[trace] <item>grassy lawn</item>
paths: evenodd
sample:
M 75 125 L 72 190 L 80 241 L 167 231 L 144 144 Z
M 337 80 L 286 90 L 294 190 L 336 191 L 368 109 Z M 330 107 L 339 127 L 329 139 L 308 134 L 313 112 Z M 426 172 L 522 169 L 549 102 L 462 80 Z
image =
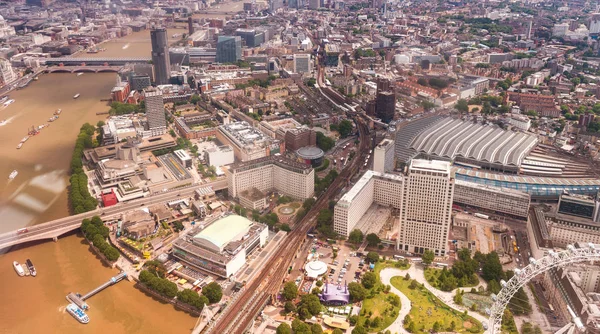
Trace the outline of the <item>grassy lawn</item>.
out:
M 428 333 L 434 326 L 436 321 L 440 326 L 440 331 L 451 331 L 461 333 L 483 333 L 483 328 L 481 323 L 469 316 L 451 309 L 426 289 L 419 285 L 414 289 L 408 288 L 412 280 L 406 280 L 402 277 L 393 277 L 391 281 L 392 285 L 403 293 L 411 300 L 412 306 L 409 316 L 411 318 L 414 328 L 413 333 Z M 452 328 L 452 323 L 454 323 L 454 328 Z M 409 327 L 405 324 L 405 328 Z
M 371 298 L 366 298 L 364 299 L 360 315 L 357 323 L 367 328 L 371 332 L 377 332 L 386 328 L 397 318 L 400 307 L 399 298 L 391 293 L 384 293 L 383 290 L 385 287 L 379 276 L 382 269 L 387 268 L 391 268 L 408 269 L 411 265 L 393 260 L 389 260 L 385 261 L 380 261 L 375 264 L 374 272 L 377 277 L 377 282 L 373 288 L 368 290 L 367 296 L 374 296 Z M 377 325 L 364 326 L 366 318 L 371 324 L 375 318 L 380 318 Z M 392 304 L 392 299 L 397 299 L 397 307 Z
M 398 297 L 391 293 L 378 292 L 373 298 L 367 298 L 363 300 L 363 304 L 357 324 L 363 325 L 366 328 L 368 328 L 369 332 L 377 332 L 383 330 L 393 323 L 393 321 L 397 318 L 400 308 L 400 302 L 398 301 L 397 306 L 393 306 L 390 299 Z M 379 318 L 379 323 L 374 327 L 372 323 L 374 318 Z M 365 326 L 365 320 L 369 318 L 370 326 Z

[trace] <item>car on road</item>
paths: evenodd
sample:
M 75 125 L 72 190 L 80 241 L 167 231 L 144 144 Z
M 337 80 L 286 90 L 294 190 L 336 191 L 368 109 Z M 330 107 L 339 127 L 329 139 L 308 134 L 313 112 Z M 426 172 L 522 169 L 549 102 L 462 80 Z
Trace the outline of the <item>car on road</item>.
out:
M 17 230 L 17 234 L 21 234 L 29 232 L 28 231 L 28 229 L 26 228 L 22 228 Z

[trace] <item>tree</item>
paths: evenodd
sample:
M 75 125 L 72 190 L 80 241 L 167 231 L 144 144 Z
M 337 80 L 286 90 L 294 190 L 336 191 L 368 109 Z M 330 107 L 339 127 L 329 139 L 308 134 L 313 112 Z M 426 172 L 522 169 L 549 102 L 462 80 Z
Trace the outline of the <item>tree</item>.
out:
M 428 249 L 426 250 L 425 250 L 422 256 L 422 263 L 427 266 L 431 264 L 435 258 L 435 255 L 433 251 Z
M 309 313 L 309 314 L 314 316 L 319 314 L 322 308 L 318 296 L 317 296 L 313 294 L 309 294 L 307 295 L 303 295 L 299 304 L 299 309 L 306 309 Z
M 413 333 L 416 331 L 415 325 L 413 321 L 410 321 L 407 326 L 406 329 L 408 332 Z
M 361 230 L 357 229 L 353 229 L 350 233 L 348 239 L 348 241 L 355 244 L 359 244 L 363 242 L 364 236 Z
M 351 302 L 355 303 L 356 302 L 362 301 L 366 296 L 367 291 L 365 289 L 361 284 L 354 282 L 352 282 L 348 284 L 348 291 L 350 295 Z
M 333 330 L 332 334 L 344 334 L 344 333 L 341 329 L 337 328 Z
M 369 289 L 376 285 L 377 279 L 376 274 L 372 272 L 368 272 L 366 273 L 365 273 L 361 281 L 362 285 L 366 288 Z
M 287 301 L 284 306 L 284 309 L 286 313 L 296 312 L 296 307 L 293 302 L 289 301 Z
M 310 328 L 312 334 L 322 334 L 323 332 L 321 325 L 317 324 L 313 324 Z
M 297 286 L 294 282 L 290 281 L 285 283 L 283 290 L 282 295 L 286 300 L 290 301 L 294 299 L 298 296 L 298 290 Z
M 352 132 L 353 126 L 352 127 L 352 122 L 349 120 L 345 119 L 340 122 L 338 126 L 338 131 L 341 137 L 344 138 L 348 137 Z
M 468 102 L 464 99 L 459 99 L 456 104 L 455 107 L 458 111 L 464 112 L 468 112 Z
M 482 277 L 487 281 L 494 280 L 499 281 L 504 278 L 504 273 L 497 253 L 494 251 L 486 255 L 485 261 L 482 266 Z
M 292 331 L 290 326 L 286 323 L 282 323 L 277 327 L 276 332 L 276 334 L 292 334 Z
M 376 247 L 381 241 L 377 234 L 373 233 L 371 233 L 366 236 L 366 238 L 367 242 L 370 247 Z
M 423 78 L 419 78 L 417 81 L 418 84 L 422 86 L 428 86 L 428 82 L 427 79 Z
M 309 210 L 310 210 L 315 203 L 316 202 L 314 198 L 311 197 L 311 198 L 306 199 L 303 203 L 303 208 L 308 211 Z
M 368 252 L 366 258 L 369 263 L 375 263 L 379 261 L 379 254 L 375 252 Z
M 363 326 L 359 325 L 353 329 L 351 333 L 354 334 L 367 334 L 368 332 Z
M 436 321 L 437 322 L 434 322 L 432 330 L 436 333 L 440 331 L 441 327 L 440 323 Z
M 212 282 L 205 286 L 202 290 L 202 294 L 207 297 L 209 301 L 211 304 L 216 303 L 220 301 L 222 297 L 222 290 L 221 286 L 217 283 L 216 282 Z

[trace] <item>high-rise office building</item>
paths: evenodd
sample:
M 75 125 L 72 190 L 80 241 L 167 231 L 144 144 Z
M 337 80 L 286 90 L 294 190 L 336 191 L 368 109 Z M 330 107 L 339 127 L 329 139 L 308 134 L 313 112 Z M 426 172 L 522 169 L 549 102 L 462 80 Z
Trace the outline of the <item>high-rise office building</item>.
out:
M 189 17 L 188 18 L 188 36 L 191 36 L 194 32 L 193 17 L 191 16 Z
M 164 28 L 151 29 L 152 60 L 154 68 L 154 79 L 156 84 L 160 85 L 169 83 L 170 75 L 170 63 L 168 43 L 167 30 Z
M 383 78 L 378 78 L 377 81 L 377 93 L 384 91 L 390 91 L 390 80 Z
M 148 126 L 148 130 L 151 132 L 151 136 L 159 136 L 166 133 L 166 121 L 164 107 L 164 103 L 162 93 L 160 90 L 146 90 L 144 92 L 146 113 Z
M 397 246 L 399 250 L 417 254 L 421 254 L 426 250 L 432 250 L 436 256 L 446 256 L 448 249 L 448 237 L 451 225 L 452 204 L 453 200 L 454 182 L 450 162 L 444 161 L 433 161 L 413 159 L 410 164 L 404 183 L 403 204 L 401 209 L 399 235 L 397 241 Z
M 375 147 L 374 151 L 373 166 L 373 170 L 380 173 L 386 173 L 390 172 L 394 170 L 394 141 L 390 139 L 384 139 Z
M 10 61 L 0 58 L 0 79 L 3 85 L 11 82 L 17 79 L 17 76 L 13 70 Z
M 294 54 L 294 72 L 302 74 L 303 73 L 310 73 L 312 70 L 312 63 L 310 54 Z
M 241 59 L 241 44 L 242 44 L 240 36 L 219 36 L 217 42 L 216 58 L 216 62 L 221 63 L 232 63 L 237 61 Z
M 383 91 L 378 93 L 377 92 L 376 105 L 376 116 L 382 120 L 382 122 L 389 123 L 394 118 L 395 110 L 395 106 L 396 100 L 394 92 L 390 91 Z
M 240 28 L 235 31 L 235 35 L 240 37 L 244 42 L 247 47 L 256 47 L 261 45 L 265 40 L 265 35 L 263 31 L 259 31 L 255 29 L 244 29 Z

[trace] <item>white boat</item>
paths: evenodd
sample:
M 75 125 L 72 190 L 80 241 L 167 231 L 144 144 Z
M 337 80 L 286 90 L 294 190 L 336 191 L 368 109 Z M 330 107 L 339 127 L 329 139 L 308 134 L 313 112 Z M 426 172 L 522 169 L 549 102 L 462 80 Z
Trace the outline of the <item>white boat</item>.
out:
M 84 73 L 81 72 L 76 75 L 79 76 L 80 76 L 84 74 Z
M 3 103 L 7 101 L 9 97 L 7 96 L 3 96 L 5 97 L 0 98 L 0 103 Z
M 15 102 L 15 100 L 13 99 L 11 99 L 7 101 L 2 104 L 5 106 L 5 107 Z
M 78 99 L 76 98 L 80 97 L 80 94 L 78 93 L 74 95 L 73 98 L 74 99 Z
M 8 123 L 8 121 L 7 120 L 3 120 L 1 121 L 0 122 L 0 126 L 2 126 Z
M 20 149 L 23 145 L 23 143 L 19 143 L 17 146 L 17 149 Z
M 27 141 L 30 137 L 29 136 L 25 136 L 21 141 L 21 143 L 23 143 Z
M 18 174 L 18 171 L 17 170 L 13 170 L 10 174 L 9 176 L 9 180 L 10 178 L 11 180 L 15 178 Z
M 62 111 L 62 109 L 57 109 L 54 113 L 54 115 L 60 115 Z
M 77 320 L 81 323 L 85 324 L 89 323 L 89 318 L 87 314 L 80 308 L 75 304 L 71 303 L 66 307 L 66 311 L 70 314 Z
M 13 264 L 13 266 L 15 270 L 19 276 L 24 276 L 25 274 L 25 273 L 22 266 L 16 261 L 14 261 Z

